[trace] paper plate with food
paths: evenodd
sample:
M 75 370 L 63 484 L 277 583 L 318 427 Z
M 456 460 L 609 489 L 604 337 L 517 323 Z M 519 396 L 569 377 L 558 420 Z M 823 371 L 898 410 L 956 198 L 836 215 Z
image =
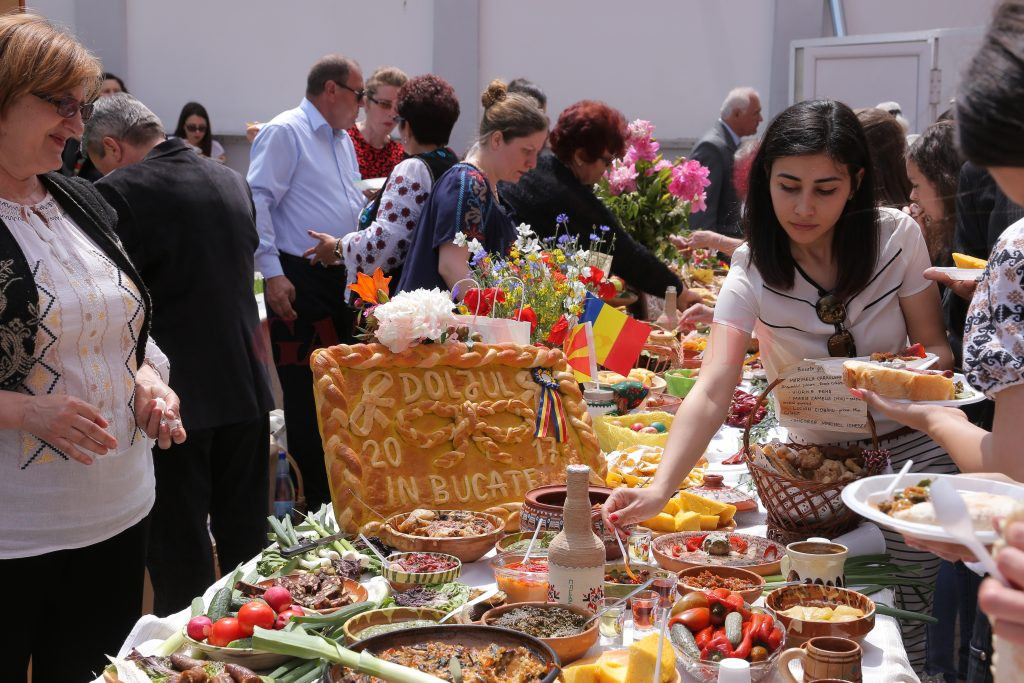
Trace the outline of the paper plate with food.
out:
M 847 387 L 870 390 L 881 396 L 903 403 L 923 403 L 931 405 L 950 406 L 958 407 L 986 400 L 984 394 L 969 385 L 964 375 L 947 370 L 885 367 L 876 363 L 848 360 L 843 363 L 842 379 Z
M 937 524 L 929 490 L 932 482 L 939 478 L 948 478 L 967 505 L 978 540 L 987 545 L 995 542 L 997 535 L 993 527 L 993 519 L 1008 516 L 1018 501 L 1024 501 L 1024 486 L 995 480 L 953 475 L 908 473 L 904 475 L 899 489 L 889 498 L 881 497 L 896 475 L 892 474 L 868 477 L 849 484 L 842 492 L 842 500 L 851 510 L 880 525 L 910 536 L 940 542 L 949 542 L 949 534 Z
M 652 548 L 659 565 L 667 569 L 678 571 L 695 566 L 723 566 L 742 567 L 761 575 L 771 575 L 779 572 L 780 561 L 785 552 L 785 546 L 768 539 L 751 535 L 717 532 L 689 532 L 669 534 L 653 540 Z
M 948 275 L 952 280 L 967 281 L 972 281 L 980 280 L 987 265 L 987 261 L 979 258 L 960 253 L 953 253 L 952 255 L 955 265 L 951 267 L 934 267 L 932 270 Z
M 817 364 L 827 373 L 834 376 L 842 376 L 844 363 L 851 360 L 879 365 L 880 367 L 893 368 L 925 369 L 931 367 L 938 359 L 937 355 L 926 351 L 923 345 L 918 343 L 905 348 L 898 352 L 874 352 L 869 355 L 852 358 L 834 357 L 829 358 L 805 359 Z

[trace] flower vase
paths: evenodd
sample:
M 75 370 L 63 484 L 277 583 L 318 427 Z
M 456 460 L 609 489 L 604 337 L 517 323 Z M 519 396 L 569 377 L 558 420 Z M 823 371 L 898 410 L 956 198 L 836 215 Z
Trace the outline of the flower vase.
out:
M 563 528 L 551 542 L 548 551 L 549 581 L 548 601 L 568 605 L 577 605 L 595 611 L 604 596 L 605 545 L 592 529 L 589 489 L 590 468 L 585 465 L 568 465 L 566 484 L 567 491 L 563 512 Z

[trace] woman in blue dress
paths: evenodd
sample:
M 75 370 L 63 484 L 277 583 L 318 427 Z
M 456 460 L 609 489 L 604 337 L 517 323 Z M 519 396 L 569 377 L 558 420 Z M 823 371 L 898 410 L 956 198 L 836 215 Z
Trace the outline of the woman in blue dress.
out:
M 517 182 L 522 175 L 534 167 L 547 135 L 548 120 L 531 98 L 509 93 L 504 82 L 495 79 L 481 96 L 484 111 L 480 125 L 478 140 L 465 159 L 444 173 L 437 182 L 418 221 L 398 289 L 404 291 L 425 288 L 451 289 L 470 272 L 470 251 L 480 245 L 489 253 L 504 253 L 515 240 L 515 229 L 498 197 L 497 186 L 498 181 Z

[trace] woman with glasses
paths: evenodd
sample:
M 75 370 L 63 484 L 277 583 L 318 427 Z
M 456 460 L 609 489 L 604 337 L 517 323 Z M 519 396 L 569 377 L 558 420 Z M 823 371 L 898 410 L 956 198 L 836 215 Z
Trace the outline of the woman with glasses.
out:
M 308 233 L 319 242 L 303 254 L 314 262 L 335 265 L 344 262 L 349 285 L 356 282 L 358 272 L 372 274 L 378 266 L 392 278 L 392 290 L 397 286 L 417 221 L 436 180 L 459 161 L 455 153 L 447 147 L 451 131 L 460 114 L 459 102 L 451 85 L 438 76 L 430 74 L 411 78 L 397 92 L 396 104 L 398 127 L 408 157 L 395 166 L 380 192 L 376 193 L 360 214 L 358 229 L 339 238 L 312 230 Z
M 146 539 L 146 517 L 153 505 L 155 490 L 150 438 L 165 448 L 186 438 L 178 420 L 179 400 L 166 383 L 167 359 L 148 338 L 152 311 L 145 286 L 114 235 L 116 215 L 89 182 L 56 174 L 66 140 L 81 136 L 100 85 L 101 65 L 73 38 L 35 14 L 0 15 L 0 246 L 0 582 L 30 596 L 34 608 L 4 640 L 10 679 L 24 680 L 31 657 L 34 681 L 84 681 L 105 665 L 104 653 L 114 653 L 141 613 Z M 67 608 L 66 592 L 54 589 L 71 581 L 104 596 L 104 605 L 90 615 L 88 626 L 70 638 L 54 639 L 52 625 L 43 616 Z
M 910 340 L 938 356 L 937 368 L 948 369 L 953 365 L 940 309 L 937 287 L 921 274 L 931 263 L 922 233 L 912 218 L 898 210 L 877 207 L 869 147 L 855 113 L 842 103 L 823 100 L 798 103 L 784 111 L 769 125 L 752 165 L 743 220 L 747 242 L 734 253 L 732 265 L 716 304 L 711 335 L 697 382 L 674 419 L 662 465 L 649 489 L 615 489 L 603 509 L 608 522 L 620 528 L 654 517 L 703 453 L 726 417 L 751 335 L 756 331 L 766 372 L 771 382 L 802 359 L 901 351 Z M 947 454 L 926 436 L 880 417 L 875 419 L 882 446 L 890 451 L 894 469 L 912 456 L 916 472 L 956 472 Z M 907 548 L 898 534 L 887 534 L 887 544 L 896 562 L 920 562 L 923 581 L 932 580 L 939 558 Z M 794 441 L 817 444 L 864 442 L 865 434 L 793 428 L 788 434 Z M 919 667 L 924 657 L 924 625 L 903 632 L 910 661 Z M 897 601 L 908 609 L 925 612 L 931 607 L 910 590 L 897 589 Z
M 409 78 L 403 71 L 395 67 L 380 67 L 374 71 L 366 82 L 363 103 L 365 116 L 348 130 L 355 148 L 360 174 L 363 179 L 386 178 L 406 154 L 402 144 L 390 137 L 397 123 L 398 112 L 396 107 L 398 92 Z
M 542 238 L 568 232 L 578 237 L 581 245 L 589 245 L 592 233 L 609 245 L 614 241 L 614 258 L 612 262 L 612 274 L 620 276 L 631 285 L 649 294 L 662 297 L 669 285 L 684 295 L 678 298 L 680 310 L 700 299 L 695 296 L 686 297 L 683 283 L 663 262 L 626 232 L 605 205 L 594 193 L 593 187 L 609 167 L 612 159 L 621 155 L 625 149 L 626 123 L 621 113 L 602 102 L 586 100 L 571 105 L 561 113 L 549 137 L 551 151 L 542 153 L 535 168 L 527 173 L 516 183 L 502 183 L 498 186 L 502 196 L 513 209 L 515 219 L 528 224 Z M 569 220 L 560 225 L 556 219 L 563 214 Z
M 182 139 L 204 156 L 211 158 L 222 163 L 226 160 L 225 153 L 222 145 L 213 139 L 209 116 L 204 106 L 197 102 L 188 102 L 181 111 L 174 135 Z

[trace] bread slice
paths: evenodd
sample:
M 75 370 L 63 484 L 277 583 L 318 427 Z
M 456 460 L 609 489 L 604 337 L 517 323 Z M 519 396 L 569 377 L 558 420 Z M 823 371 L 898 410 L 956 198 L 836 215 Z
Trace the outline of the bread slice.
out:
M 843 365 L 843 380 L 847 387 L 866 389 L 885 397 L 916 401 L 951 400 L 955 398 L 955 391 L 953 379 L 942 374 L 885 367 L 877 364 L 859 361 L 846 361 Z

